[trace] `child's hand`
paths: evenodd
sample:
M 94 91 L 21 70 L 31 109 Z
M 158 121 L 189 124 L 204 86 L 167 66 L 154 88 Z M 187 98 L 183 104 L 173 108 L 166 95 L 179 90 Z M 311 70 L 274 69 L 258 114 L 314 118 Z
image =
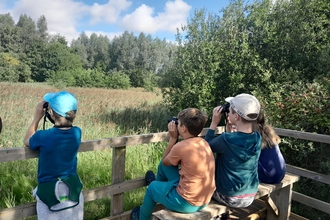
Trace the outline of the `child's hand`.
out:
M 177 126 L 175 123 L 175 121 L 172 121 L 168 123 L 168 131 L 170 135 L 171 138 L 177 139 L 179 135 L 178 131 Z
M 218 125 L 220 122 L 222 115 L 221 110 L 222 112 L 222 106 L 218 106 L 213 109 L 212 121 L 210 127 L 210 129 L 215 129 Z
M 44 109 L 44 106 L 43 108 L 45 101 L 42 101 L 38 103 L 36 108 L 35 115 L 35 119 L 39 121 L 45 114 L 46 109 Z

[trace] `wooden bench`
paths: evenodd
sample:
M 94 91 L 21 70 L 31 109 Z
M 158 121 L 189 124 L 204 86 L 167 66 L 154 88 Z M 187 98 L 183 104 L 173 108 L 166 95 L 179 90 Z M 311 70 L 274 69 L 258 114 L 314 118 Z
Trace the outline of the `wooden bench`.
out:
M 267 213 L 265 217 L 267 220 L 280 219 L 280 220 L 289 219 L 290 214 L 291 210 L 291 206 L 292 188 L 293 184 L 299 180 L 299 176 L 287 173 L 281 183 L 277 184 L 268 184 L 260 183 L 258 188 L 258 192 L 255 200 L 252 205 L 246 208 L 231 208 L 221 205 L 216 202 L 212 200 L 205 208 L 197 212 L 189 214 L 178 213 L 165 209 L 160 210 L 153 213 L 152 220 L 167 220 L 172 219 L 183 220 L 190 219 L 208 220 L 215 219 L 223 214 L 221 213 L 229 212 L 231 219 L 262 219 L 262 213 Z

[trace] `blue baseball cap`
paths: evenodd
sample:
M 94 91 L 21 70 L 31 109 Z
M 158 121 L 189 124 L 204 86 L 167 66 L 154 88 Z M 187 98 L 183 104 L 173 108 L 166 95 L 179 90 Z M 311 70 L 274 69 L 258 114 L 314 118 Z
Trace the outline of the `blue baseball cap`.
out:
M 78 104 L 76 99 L 74 95 L 66 91 L 59 91 L 61 92 L 53 93 L 53 92 L 45 94 L 43 98 L 46 102 L 48 102 L 53 111 L 54 111 L 58 114 L 64 117 L 66 117 L 66 113 L 73 110 L 77 110 L 78 108 Z

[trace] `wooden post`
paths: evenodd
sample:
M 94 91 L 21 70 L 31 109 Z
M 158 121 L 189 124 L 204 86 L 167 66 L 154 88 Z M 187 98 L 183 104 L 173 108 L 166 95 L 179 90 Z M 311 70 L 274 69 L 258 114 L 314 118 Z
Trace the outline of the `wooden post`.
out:
M 126 147 L 117 147 L 112 149 L 113 150 L 112 155 L 112 184 L 114 184 L 124 182 L 125 172 L 125 165 Z M 110 215 L 111 216 L 117 215 L 123 213 L 124 209 L 124 193 L 119 193 L 121 194 L 116 194 L 111 196 L 111 200 Z
M 284 220 L 288 220 L 290 215 L 291 210 L 292 192 L 292 184 L 289 184 L 289 185 L 285 187 L 275 191 L 272 194 L 271 192 L 271 197 L 275 204 L 278 209 L 278 216 L 273 212 L 275 211 L 267 211 L 267 220 L 279 220 L 277 219 Z

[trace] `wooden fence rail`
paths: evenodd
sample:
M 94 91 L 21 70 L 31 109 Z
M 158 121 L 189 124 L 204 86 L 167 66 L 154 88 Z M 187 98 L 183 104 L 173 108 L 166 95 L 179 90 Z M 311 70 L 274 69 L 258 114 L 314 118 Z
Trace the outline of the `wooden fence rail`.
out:
M 110 219 L 125 219 L 125 217 L 121 217 L 123 212 L 124 202 L 123 194 L 126 192 L 146 186 L 143 177 L 124 181 L 125 171 L 125 167 L 126 147 L 135 145 L 159 142 L 164 142 L 169 140 L 168 132 L 137 135 L 95 140 L 83 141 L 80 147 L 79 152 L 93 151 L 113 148 L 112 155 L 112 184 L 83 191 L 85 202 L 92 201 L 103 198 L 111 197 Z M 5 162 L 30 159 L 38 157 L 38 152 L 31 151 L 28 147 L 16 147 L 14 148 L 4 148 L 0 149 L 0 163 Z M 26 204 L 0 210 L 0 220 L 14 220 L 36 215 L 35 202 Z M 281 136 L 330 144 L 330 135 L 315 134 L 285 129 L 275 128 L 276 132 Z M 298 202 L 324 212 L 330 214 L 330 204 L 302 194 L 297 192 L 293 192 L 292 199 Z M 287 171 L 294 174 L 327 184 L 330 184 L 330 178 L 326 175 L 289 165 L 287 165 Z M 224 131 L 224 127 L 217 127 L 216 134 L 220 134 Z M 205 136 L 207 129 L 206 127 L 199 136 Z

